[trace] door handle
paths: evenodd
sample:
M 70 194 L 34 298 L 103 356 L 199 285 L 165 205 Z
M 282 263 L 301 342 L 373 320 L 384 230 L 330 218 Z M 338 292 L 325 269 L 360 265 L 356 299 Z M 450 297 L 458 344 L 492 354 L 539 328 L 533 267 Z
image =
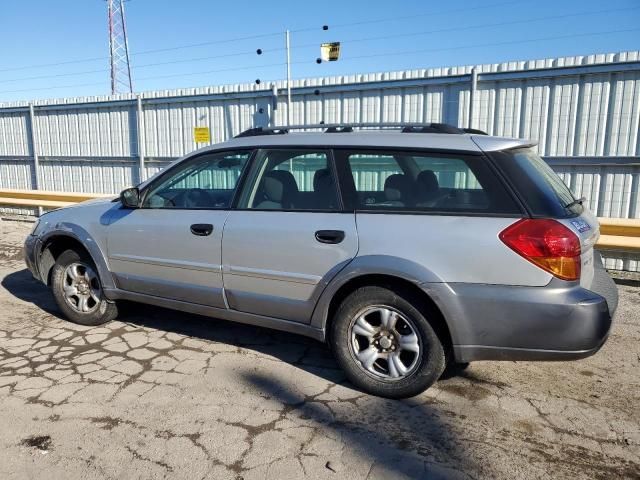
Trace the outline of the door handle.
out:
M 315 237 L 318 242 L 328 244 L 337 244 L 343 241 L 345 237 L 345 232 L 341 230 L 320 230 L 315 232 Z
M 191 233 L 198 236 L 207 236 L 211 234 L 213 230 L 213 225 L 211 224 L 191 224 L 190 229 Z

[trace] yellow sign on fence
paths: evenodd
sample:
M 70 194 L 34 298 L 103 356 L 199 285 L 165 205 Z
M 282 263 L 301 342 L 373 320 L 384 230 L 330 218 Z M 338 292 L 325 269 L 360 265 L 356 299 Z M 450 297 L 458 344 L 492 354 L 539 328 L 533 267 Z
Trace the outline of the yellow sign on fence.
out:
M 209 143 L 210 141 L 210 132 L 209 127 L 194 127 L 193 136 L 194 134 L 194 141 L 197 143 Z

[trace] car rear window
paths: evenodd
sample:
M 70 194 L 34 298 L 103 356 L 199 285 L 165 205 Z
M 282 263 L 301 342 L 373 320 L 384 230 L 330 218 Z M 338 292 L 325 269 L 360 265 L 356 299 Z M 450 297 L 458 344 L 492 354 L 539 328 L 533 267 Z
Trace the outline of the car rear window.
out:
M 533 215 L 538 216 L 564 218 L 581 214 L 583 210 L 582 204 L 575 202 L 576 198 L 569 188 L 545 161 L 531 148 L 518 148 L 497 152 L 493 152 L 489 155 L 494 159 L 505 173 Z

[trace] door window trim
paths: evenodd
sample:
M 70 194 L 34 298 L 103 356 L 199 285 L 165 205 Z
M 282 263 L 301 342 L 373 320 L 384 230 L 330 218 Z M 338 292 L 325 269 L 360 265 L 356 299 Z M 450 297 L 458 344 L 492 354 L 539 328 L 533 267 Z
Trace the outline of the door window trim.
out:
M 161 172 L 155 179 L 144 187 L 140 193 L 140 205 L 137 209 L 146 210 L 171 211 L 190 210 L 227 211 L 233 209 L 234 202 L 241 188 L 244 178 L 249 170 L 256 155 L 257 149 L 252 147 L 242 147 L 238 148 L 228 148 L 212 150 L 197 153 L 178 162 L 170 168 Z M 157 186 L 165 180 L 167 176 L 171 175 L 176 169 L 195 162 L 201 157 L 207 155 L 222 154 L 229 152 L 243 153 L 248 152 L 249 156 L 242 171 L 236 183 L 229 206 L 223 208 L 201 207 L 192 207 L 156 208 L 143 206 L 147 199 L 147 195 Z

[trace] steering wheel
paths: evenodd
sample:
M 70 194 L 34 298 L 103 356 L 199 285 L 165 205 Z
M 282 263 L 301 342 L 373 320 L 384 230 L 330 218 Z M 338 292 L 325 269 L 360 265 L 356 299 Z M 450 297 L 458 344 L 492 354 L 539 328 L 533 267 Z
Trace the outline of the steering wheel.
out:
M 188 208 L 202 208 L 209 207 L 213 205 L 213 200 L 210 194 L 205 190 L 198 188 L 194 188 L 185 192 L 184 197 L 184 206 Z

